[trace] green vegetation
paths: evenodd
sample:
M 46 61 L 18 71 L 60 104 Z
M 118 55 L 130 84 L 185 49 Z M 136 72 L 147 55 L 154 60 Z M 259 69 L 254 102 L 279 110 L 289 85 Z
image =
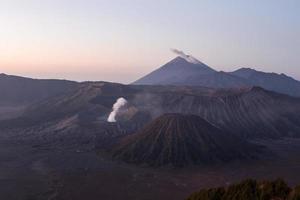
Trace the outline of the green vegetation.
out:
M 274 181 L 258 181 L 251 179 L 242 181 L 241 183 L 231 185 L 226 188 L 222 187 L 209 189 L 204 189 L 194 193 L 185 200 L 300 200 L 300 185 L 292 189 L 281 179 L 278 179 Z

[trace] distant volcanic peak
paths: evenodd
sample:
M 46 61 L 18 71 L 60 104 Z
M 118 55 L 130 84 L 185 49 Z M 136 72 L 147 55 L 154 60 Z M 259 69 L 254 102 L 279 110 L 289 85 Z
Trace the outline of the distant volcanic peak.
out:
M 184 54 L 183 52 L 172 48 L 172 52 L 176 53 L 178 56 L 164 65 L 148 74 L 134 82 L 133 84 L 148 85 L 187 85 L 191 77 L 197 76 L 196 80 L 199 80 L 199 76 L 206 74 L 211 74 L 217 72 L 205 64 L 196 59 L 192 56 Z
M 196 64 L 192 63 L 189 62 L 185 59 L 179 56 L 178 56 L 161 67 L 155 70 L 143 77 L 134 82 L 133 84 L 150 85 L 178 85 L 178 83 L 185 83 L 191 76 L 207 74 L 211 74 L 215 72 L 217 72 L 208 66 L 200 62 Z
M 188 65 L 202 66 L 202 67 L 204 66 L 211 69 L 210 67 L 202 62 L 197 60 L 197 63 L 190 62 L 184 58 L 180 57 L 182 56 L 178 56 L 176 57 L 168 63 L 171 64 L 178 64 L 185 65 L 183 64 L 187 65 L 190 64 Z
M 191 55 L 188 55 L 186 54 L 182 51 L 175 49 L 171 49 L 171 51 L 180 57 L 184 59 L 188 62 L 195 64 L 202 64 L 202 63 Z
M 124 139 L 114 151 L 113 156 L 126 162 L 138 164 L 147 164 L 151 166 L 156 166 L 169 165 L 177 167 L 181 167 L 190 164 L 207 164 L 220 161 L 225 161 L 250 157 L 251 153 L 249 151 L 253 146 L 244 141 L 237 138 L 221 130 L 197 115 L 188 115 L 173 113 L 169 113 L 161 116 L 152 121 L 137 133 Z

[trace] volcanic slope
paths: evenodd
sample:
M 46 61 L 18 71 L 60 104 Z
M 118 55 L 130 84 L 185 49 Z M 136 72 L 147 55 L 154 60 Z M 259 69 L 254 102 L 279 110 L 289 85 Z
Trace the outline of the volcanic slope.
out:
M 168 113 L 170 114 L 165 114 L 155 119 L 138 132 L 123 139 L 113 152 L 113 157 L 130 163 L 141 164 L 146 164 L 152 166 L 170 165 L 176 167 L 180 167 L 191 164 L 208 164 L 233 160 L 254 158 L 260 150 L 260 147 L 249 143 L 230 134 L 223 131 L 197 115 L 186 115 L 175 113 Z
M 234 134 L 248 138 L 263 138 L 296 137 L 300 136 L 300 99 L 276 93 L 257 87 L 251 87 L 253 88 L 216 90 L 208 94 L 197 94 L 197 92 L 165 92 L 158 95 L 148 95 L 146 109 L 152 112 L 163 113 L 176 113 L 193 114 L 198 115 L 225 130 Z
M 275 138 L 292 136 L 296 137 L 300 135 L 300 98 L 297 98 L 268 91 L 261 88 L 255 87 L 240 89 L 212 89 L 200 87 L 172 86 L 148 86 L 126 85 L 107 83 L 84 83 L 76 90 L 35 104 L 25 111 L 21 117 L 11 120 L 0 121 L 0 129 L 10 129 L 21 128 L 43 124 L 46 126 L 48 122 L 61 120 L 78 116 L 80 123 L 95 123 L 100 126 L 99 120 L 106 121 L 112 106 L 119 97 L 125 97 L 132 106 L 132 109 L 128 119 L 128 123 L 140 128 L 146 123 L 159 116 L 165 113 L 173 113 L 192 114 L 197 115 L 216 125 L 227 132 L 247 138 Z M 136 122 L 141 125 L 135 125 Z M 142 117 L 139 115 L 144 113 Z
M 249 85 L 248 82 L 241 78 L 224 72 L 218 72 L 211 68 L 205 64 L 199 61 L 196 63 L 192 63 L 180 57 L 176 57 L 176 58 L 172 60 L 156 70 L 141 78 L 132 84 L 149 85 L 181 85 L 200 86 L 218 88 L 238 87 L 245 86 Z
M 144 85 L 181 85 L 198 86 L 216 88 L 237 88 L 242 87 L 257 86 L 265 88 L 265 89 L 293 96 L 300 96 L 300 82 L 284 74 L 268 73 L 249 68 L 242 68 L 232 72 L 217 71 L 205 64 L 199 61 L 195 62 L 191 62 L 181 57 L 176 57 L 176 58 L 134 82 L 133 84 Z

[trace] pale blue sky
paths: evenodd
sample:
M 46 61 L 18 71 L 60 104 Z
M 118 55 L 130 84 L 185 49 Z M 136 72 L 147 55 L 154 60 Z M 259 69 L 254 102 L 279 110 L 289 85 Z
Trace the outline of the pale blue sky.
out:
M 160 66 L 174 57 L 169 48 L 175 48 L 180 49 L 206 63 L 217 70 L 230 71 L 240 67 L 251 67 L 264 71 L 283 72 L 300 80 L 300 1 L 296 0 L 187 0 L 175 0 L 171 1 L 163 0 L 67 0 L 0 0 L 0 72 L 34 77 L 49 78 L 64 78 L 78 80 L 104 80 L 127 83 L 132 81 Z

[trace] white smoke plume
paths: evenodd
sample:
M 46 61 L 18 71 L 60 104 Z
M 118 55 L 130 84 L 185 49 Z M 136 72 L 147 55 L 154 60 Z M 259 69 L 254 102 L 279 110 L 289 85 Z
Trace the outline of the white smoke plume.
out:
M 185 54 L 184 52 L 176 49 L 171 49 L 171 51 L 182 58 L 183 58 L 187 61 L 194 64 L 198 64 L 201 63 L 201 62 L 192 56 L 190 55 Z
M 109 116 L 107 120 L 109 122 L 116 122 L 116 117 L 118 113 L 119 113 L 122 108 L 128 104 L 128 102 L 125 98 L 121 97 L 119 98 L 118 98 L 116 102 L 114 104 L 112 108 L 112 111 Z

